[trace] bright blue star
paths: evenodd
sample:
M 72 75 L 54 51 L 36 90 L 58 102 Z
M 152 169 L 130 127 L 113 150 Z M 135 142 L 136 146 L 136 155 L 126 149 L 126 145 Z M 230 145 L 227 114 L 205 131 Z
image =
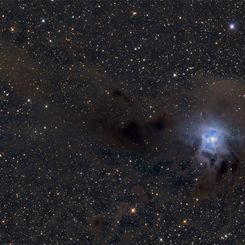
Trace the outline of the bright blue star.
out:
M 233 22 L 230 22 L 228 26 L 228 29 L 231 31 L 236 31 L 237 29 L 237 24 L 234 20 Z

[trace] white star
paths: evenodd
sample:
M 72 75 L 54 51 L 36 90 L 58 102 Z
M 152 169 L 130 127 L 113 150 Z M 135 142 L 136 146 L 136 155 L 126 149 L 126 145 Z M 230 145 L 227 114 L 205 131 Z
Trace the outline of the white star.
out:
M 229 25 L 229 29 L 232 30 L 236 29 L 235 28 L 235 24 L 234 23 L 230 23 Z

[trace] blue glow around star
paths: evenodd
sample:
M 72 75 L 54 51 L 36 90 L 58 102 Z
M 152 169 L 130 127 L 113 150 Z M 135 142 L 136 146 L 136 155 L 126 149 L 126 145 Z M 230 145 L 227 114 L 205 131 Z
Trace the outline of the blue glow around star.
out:
M 217 130 L 213 129 L 208 130 L 207 132 L 203 133 L 202 138 L 202 142 L 203 148 L 209 151 L 214 151 L 216 150 L 219 139 L 218 133 Z
M 228 26 L 229 31 L 233 31 L 231 32 L 236 31 L 238 30 L 238 23 L 235 21 L 233 21 L 229 23 Z
M 225 152 L 227 147 L 226 144 L 226 135 L 227 133 L 223 130 L 225 129 L 219 128 L 210 127 L 206 127 L 202 130 L 201 137 L 201 150 L 204 151 L 214 154 L 221 153 Z

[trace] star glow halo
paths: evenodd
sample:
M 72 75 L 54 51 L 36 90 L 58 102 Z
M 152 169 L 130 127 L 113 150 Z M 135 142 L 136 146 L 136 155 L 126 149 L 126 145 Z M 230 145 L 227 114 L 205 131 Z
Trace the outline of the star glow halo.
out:
M 227 151 L 227 136 L 229 135 L 226 129 L 220 127 L 206 126 L 201 129 L 201 144 L 200 148 L 202 152 L 207 152 L 211 154 L 225 154 Z

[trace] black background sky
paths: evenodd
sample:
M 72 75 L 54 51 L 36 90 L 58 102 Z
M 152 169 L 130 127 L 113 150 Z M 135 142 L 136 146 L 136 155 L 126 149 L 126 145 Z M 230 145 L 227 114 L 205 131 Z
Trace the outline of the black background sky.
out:
M 245 13 L 245 1 L 198 0 L 194 1 L 153 0 L 145 1 L 42 0 L 38 1 L 2 0 L 0 4 L 0 193 L 0 240 L 2 244 L 186 244 L 245 244 L 244 185 L 244 151 L 245 95 L 244 72 L 245 37 L 244 33 Z M 232 165 L 225 171 L 214 174 L 200 164 L 196 158 L 195 140 L 198 136 L 200 124 L 217 120 L 236 138 L 231 147 L 233 156 L 227 160 Z

